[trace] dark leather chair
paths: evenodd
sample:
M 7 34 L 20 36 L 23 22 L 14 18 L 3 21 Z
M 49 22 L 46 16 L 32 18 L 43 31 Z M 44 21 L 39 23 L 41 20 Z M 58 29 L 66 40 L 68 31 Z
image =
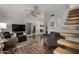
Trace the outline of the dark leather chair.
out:
M 22 32 L 18 33 L 20 32 L 16 33 L 17 35 L 18 40 L 19 44 L 21 42 L 27 41 L 27 36 L 25 34 L 24 36 Z
M 57 40 L 61 39 L 62 37 L 59 33 L 55 32 L 51 32 L 50 34 L 45 34 L 43 35 L 44 39 L 44 43 L 48 46 L 59 46 L 59 43 L 58 45 Z
M 19 43 L 22 42 L 27 41 L 27 37 L 24 35 L 19 35 L 18 37 L 18 41 Z

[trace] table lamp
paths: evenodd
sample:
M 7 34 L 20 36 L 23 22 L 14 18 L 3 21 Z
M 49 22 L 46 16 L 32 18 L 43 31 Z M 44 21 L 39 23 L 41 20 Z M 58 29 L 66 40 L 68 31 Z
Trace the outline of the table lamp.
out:
M 7 27 L 6 23 L 0 23 L 0 33 L 2 29 L 7 29 Z

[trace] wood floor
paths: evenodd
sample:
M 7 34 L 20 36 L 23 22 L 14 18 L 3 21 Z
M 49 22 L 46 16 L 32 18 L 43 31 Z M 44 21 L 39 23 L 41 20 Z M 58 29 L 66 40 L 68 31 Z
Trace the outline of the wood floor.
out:
M 18 48 L 16 50 L 15 54 L 46 54 L 50 53 L 46 50 L 37 42 L 38 43 L 35 43 L 31 45 Z
M 48 49 L 44 49 L 46 48 L 42 45 L 41 41 L 42 42 L 39 38 L 39 41 L 35 41 L 37 42 L 31 44 L 23 43 L 25 45 L 18 48 L 19 47 L 16 47 L 8 49 L 8 53 L 6 54 L 51 54 L 49 53 L 53 54 L 53 49 L 51 49 L 51 51 Z M 26 40 L 26 42 L 27 42 L 27 41 Z
M 9 52 L 4 54 L 53 54 L 53 50 L 57 47 L 54 48 L 53 46 L 51 49 L 47 49 L 49 48 L 42 45 L 42 41 L 40 37 L 41 36 L 37 36 L 35 40 L 36 40 L 35 42 L 31 44 L 26 44 L 29 43 L 27 41 L 29 40 L 26 41 L 27 43 L 23 42 L 25 43 L 21 43 L 25 46 L 21 46 L 21 44 L 17 44 L 22 47 L 16 47 L 18 46 L 8 49 L 5 50 Z M 28 38 L 29 39 L 30 41 L 30 38 Z M 33 38 L 32 37 L 32 39 L 33 39 Z M 39 40 L 37 40 L 37 39 L 38 39 Z

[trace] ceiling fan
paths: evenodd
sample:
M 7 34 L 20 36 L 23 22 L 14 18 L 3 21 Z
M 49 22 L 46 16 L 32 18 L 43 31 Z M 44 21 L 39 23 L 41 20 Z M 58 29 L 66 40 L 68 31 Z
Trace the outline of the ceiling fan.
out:
M 32 16 L 33 17 L 37 17 L 40 13 L 39 7 L 38 6 L 34 6 L 33 9 L 30 10 L 26 9 L 25 10 L 27 13 L 28 14 L 25 16 L 30 17 Z

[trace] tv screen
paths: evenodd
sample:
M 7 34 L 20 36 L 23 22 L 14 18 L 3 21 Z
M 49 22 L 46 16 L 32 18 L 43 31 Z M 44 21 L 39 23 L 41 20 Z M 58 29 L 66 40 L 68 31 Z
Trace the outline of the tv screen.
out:
M 12 24 L 12 31 L 25 31 L 25 25 L 16 24 Z

